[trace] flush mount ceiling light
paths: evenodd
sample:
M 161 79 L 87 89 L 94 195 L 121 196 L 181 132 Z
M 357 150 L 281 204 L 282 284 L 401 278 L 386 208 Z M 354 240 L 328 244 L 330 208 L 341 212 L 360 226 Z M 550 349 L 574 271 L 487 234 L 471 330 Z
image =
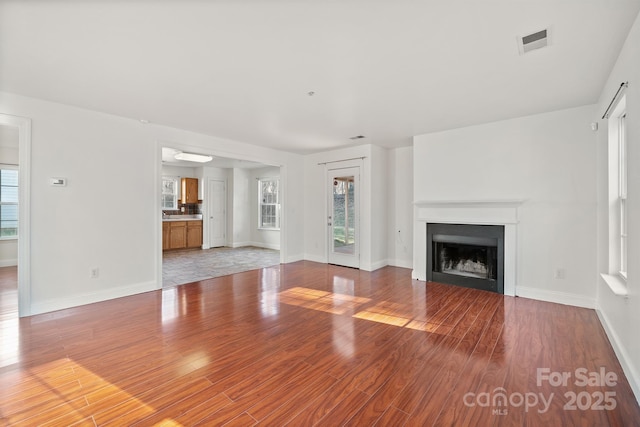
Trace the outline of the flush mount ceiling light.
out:
M 175 160 L 180 160 L 194 162 L 203 163 L 211 161 L 214 158 L 211 156 L 198 154 L 181 152 L 174 155 Z

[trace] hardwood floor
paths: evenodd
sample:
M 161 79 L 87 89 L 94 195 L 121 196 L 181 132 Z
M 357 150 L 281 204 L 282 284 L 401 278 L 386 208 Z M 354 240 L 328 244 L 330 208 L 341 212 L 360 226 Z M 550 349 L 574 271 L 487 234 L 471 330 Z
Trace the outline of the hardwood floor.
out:
M 18 320 L 14 312 L 1 313 L 2 349 L 0 356 L 0 425 L 33 426 L 153 425 L 306 426 L 317 425 L 384 426 L 470 425 L 475 426 L 638 426 L 640 410 L 594 311 L 434 283 L 412 281 L 408 269 L 387 267 L 372 273 L 309 262 L 296 262 Z M 587 373 L 605 372 L 607 381 L 583 387 L 581 368 Z M 15 296 L 15 291 L 1 286 L 2 311 Z M 565 384 L 554 383 L 565 371 L 572 375 Z

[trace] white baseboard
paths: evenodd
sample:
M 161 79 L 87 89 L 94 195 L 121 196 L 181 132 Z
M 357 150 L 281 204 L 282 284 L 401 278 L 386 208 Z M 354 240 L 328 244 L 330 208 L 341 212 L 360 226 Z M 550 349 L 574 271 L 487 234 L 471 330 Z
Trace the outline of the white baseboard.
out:
M 236 248 L 241 247 L 250 246 L 253 244 L 250 242 L 234 242 L 229 246 L 232 248 Z
M 157 290 L 159 285 L 154 281 L 147 282 L 97 291 L 89 293 L 73 295 L 62 298 L 58 298 L 46 300 L 39 302 L 32 302 L 31 306 L 30 315 L 34 315 L 84 305 L 132 295 Z
M 326 264 L 328 261 L 325 256 L 321 256 L 309 254 L 304 254 L 304 260 L 306 260 L 314 262 Z
M 413 261 L 411 260 L 400 260 L 396 259 L 394 260 L 388 260 L 388 265 L 398 267 L 412 269 L 413 267 Z
M 287 263 L 291 263 L 301 261 L 305 259 L 303 254 L 296 254 L 298 255 L 293 255 L 287 256 L 284 262 Z
M 425 274 L 413 269 L 412 272 L 412 279 L 415 280 L 426 282 L 426 278 Z
M 235 242 L 230 245 L 231 248 L 245 247 L 250 246 L 258 247 L 267 249 L 280 250 L 280 245 L 278 244 L 271 244 L 260 242 L 256 242 L 249 241 L 245 242 Z
M 247 246 L 253 246 L 268 249 L 276 250 L 280 251 L 280 245 L 278 244 L 272 244 L 261 242 L 252 242 Z
M 378 269 L 388 265 L 387 260 L 381 260 L 371 264 L 361 263 L 359 269 L 365 271 L 374 271 Z M 326 264 L 328 263 L 328 260 L 324 257 L 319 256 L 315 255 L 305 254 L 304 260 Z
M 365 270 L 366 271 L 374 271 L 378 269 L 382 268 L 388 265 L 389 265 L 388 260 L 384 259 L 385 260 L 380 260 L 372 263 L 368 265 L 364 266 L 361 265 L 361 269 Z
M 17 266 L 18 262 L 18 260 L 16 259 L 7 259 L 3 260 L 0 260 L 0 267 L 4 267 Z
M 597 308 L 596 311 L 601 323 L 619 361 L 635 396 L 638 403 L 640 404 L 640 375 L 632 363 L 632 359 L 628 354 L 622 342 L 611 326 L 611 324 L 604 312 Z
M 596 308 L 596 302 L 595 298 L 591 298 L 579 295 L 561 292 L 545 290 L 535 288 L 520 286 L 516 286 L 516 296 L 561 304 L 594 309 Z

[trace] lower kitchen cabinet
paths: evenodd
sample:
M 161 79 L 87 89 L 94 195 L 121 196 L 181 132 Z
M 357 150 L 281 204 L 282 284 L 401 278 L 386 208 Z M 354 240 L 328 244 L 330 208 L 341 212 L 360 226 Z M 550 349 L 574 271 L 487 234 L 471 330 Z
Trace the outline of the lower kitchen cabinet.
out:
M 187 247 L 192 248 L 201 247 L 203 238 L 202 229 L 203 228 L 202 221 L 187 221 Z
M 170 222 L 170 238 L 169 236 L 170 245 L 169 249 L 178 249 L 186 247 L 187 237 L 187 221 L 176 221 L 174 222 Z
M 190 248 L 197 248 L 202 246 L 203 239 L 202 234 L 203 222 L 200 220 L 193 220 L 191 221 L 171 221 L 163 222 L 163 250 Z
M 162 225 L 162 250 L 165 250 L 170 249 L 170 222 L 163 222 Z

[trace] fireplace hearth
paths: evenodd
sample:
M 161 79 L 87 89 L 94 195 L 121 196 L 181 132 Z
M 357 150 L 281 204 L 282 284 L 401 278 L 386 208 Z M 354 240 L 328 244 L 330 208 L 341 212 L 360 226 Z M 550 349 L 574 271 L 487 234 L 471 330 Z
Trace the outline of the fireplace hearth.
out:
M 480 225 L 427 223 L 427 280 L 485 290 L 504 294 L 504 226 L 496 225 Z

